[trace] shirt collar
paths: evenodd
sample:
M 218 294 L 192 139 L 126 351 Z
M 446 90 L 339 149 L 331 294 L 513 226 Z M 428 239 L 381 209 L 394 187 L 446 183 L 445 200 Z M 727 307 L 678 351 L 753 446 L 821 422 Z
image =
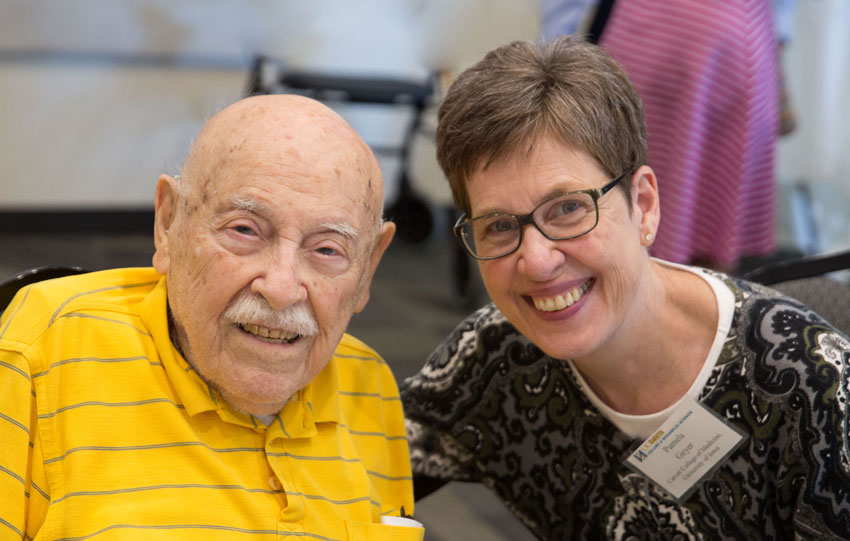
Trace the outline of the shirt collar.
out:
M 209 387 L 178 351 L 171 340 L 168 325 L 167 290 L 166 277 L 162 276 L 157 284 L 142 304 L 141 313 L 142 320 L 152 336 L 161 362 L 174 388 L 178 398 L 189 415 L 193 416 L 210 411 L 216 411 L 223 420 L 237 424 L 262 428 L 260 421 L 252 416 L 235 411 L 226 404 L 219 393 Z M 336 357 L 334 356 L 312 382 L 295 394 L 281 411 L 272 426 L 282 424 L 283 431 L 290 437 L 306 437 L 315 433 L 315 422 L 340 422 Z
M 208 386 L 182 356 L 171 341 L 168 324 L 167 293 L 166 279 L 163 275 L 157 284 L 142 304 L 141 313 L 141 318 L 152 335 L 159 358 L 173 386 L 180 401 L 190 416 L 194 416 L 204 412 L 218 409 L 221 400 L 217 393 Z

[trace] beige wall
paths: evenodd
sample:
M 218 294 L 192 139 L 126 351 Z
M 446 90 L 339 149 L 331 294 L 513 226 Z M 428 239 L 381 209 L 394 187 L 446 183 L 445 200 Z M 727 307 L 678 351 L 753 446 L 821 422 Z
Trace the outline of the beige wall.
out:
M 536 0 L 227 0 L 3 0 L 0 11 L 0 209 L 26 209 L 144 208 L 151 205 L 156 178 L 163 172 L 176 172 L 193 136 L 209 114 L 244 94 L 247 67 L 254 52 L 280 56 L 289 66 L 313 67 L 362 74 L 424 75 L 433 69 L 461 67 L 503 40 L 536 36 Z M 370 143 L 386 145 L 397 141 L 410 112 L 350 107 L 341 110 Z M 391 156 L 380 158 L 388 181 L 388 201 L 395 197 L 398 160 Z M 177 65 L 158 65 L 157 59 L 177 58 Z M 432 165 L 425 158 L 423 177 L 432 175 Z M 437 192 L 442 188 L 442 178 L 436 179 Z
M 82 208 L 147 207 L 151 205 L 155 182 L 160 172 L 176 172 L 197 128 L 210 112 L 240 95 L 244 77 L 240 72 L 205 70 L 189 71 L 146 68 L 120 68 L 97 66 L 6 65 L 0 64 L 0 147 L 0 208 Z
M 243 95 L 251 55 L 259 51 L 281 58 L 287 66 L 310 67 L 368 75 L 386 74 L 419 77 L 438 68 L 456 72 L 471 64 L 492 47 L 509 39 L 535 38 L 537 27 L 537 0 L 169 0 L 3 0 L 0 9 L 0 209 L 43 208 L 149 208 L 155 181 L 161 172 L 174 172 L 182 161 L 191 138 L 209 114 Z M 820 250 L 845 244 L 850 224 L 850 99 L 850 3 L 845 0 L 798 0 L 795 36 L 785 56 L 789 85 L 799 116 L 799 130 L 779 143 L 778 181 L 784 190 L 803 180 L 812 186 L 815 199 L 812 209 L 824 238 Z M 399 141 L 410 111 L 349 107 L 340 110 L 371 144 L 389 146 Z M 418 137 L 413 154 L 413 187 L 433 201 L 449 204 L 448 190 L 433 157 L 433 146 L 427 137 Z M 384 155 L 380 160 L 387 179 L 387 201 L 396 198 L 398 159 Z M 180 59 L 177 65 L 133 64 L 140 56 Z

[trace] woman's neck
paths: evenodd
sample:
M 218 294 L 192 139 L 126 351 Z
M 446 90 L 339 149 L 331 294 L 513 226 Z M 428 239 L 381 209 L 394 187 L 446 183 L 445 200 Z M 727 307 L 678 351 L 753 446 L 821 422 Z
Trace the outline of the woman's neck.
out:
M 663 410 L 685 394 L 699 373 L 708 355 L 716 333 L 718 313 L 714 292 L 704 280 L 692 273 L 651 261 L 645 279 L 640 283 L 638 296 L 632 304 L 618 333 L 606 344 L 592 354 L 573 361 L 583 378 L 602 401 L 618 412 L 636 415 L 650 414 Z

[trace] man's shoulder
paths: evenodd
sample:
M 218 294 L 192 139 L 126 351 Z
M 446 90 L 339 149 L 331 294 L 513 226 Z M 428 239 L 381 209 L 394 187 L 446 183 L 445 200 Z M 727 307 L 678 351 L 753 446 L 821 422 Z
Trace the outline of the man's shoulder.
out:
M 58 319 L 68 314 L 87 309 L 106 309 L 133 310 L 150 292 L 158 282 L 160 277 L 153 268 L 120 268 L 93 272 L 42 281 L 22 288 L 6 308 L 0 320 L 1 339 L 29 341 L 49 327 Z
M 357 389 L 363 390 L 370 389 L 375 393 L 398 395 L 397 384 L 391 368 L 375 350 L 357 338 L 346 333 L 342 338 L 334 353 L 334 361 L 340 388 Z
M 335 351 L 335 357 L 355 358 L 382 363 L 384 362 L 378 353 L 364 342 L 348 333 L 344 333 Z
M 113 292 L 148 286 L 152 287 L 158 282 L 160 275 L 152 268 L 118 268 L 91 272 L 46 280 L 32 284 L 18 292 L 17 300 L 22 296 L 31 297 L 47 305 L 54 305 L 59 306 L 84 297 L 88 300 L 105 298 L 110 299 L 116 297 Z M 14 299 L 10 304 L 10 308 L 15 305 Z
M 391 374 L 389 367 L 382 357 L 372 348 L 359 339 L 345 332 L 334 352 L 334 359 L 339 374 L 354 373 L 354 374 L 380 372 L 386 372 Z

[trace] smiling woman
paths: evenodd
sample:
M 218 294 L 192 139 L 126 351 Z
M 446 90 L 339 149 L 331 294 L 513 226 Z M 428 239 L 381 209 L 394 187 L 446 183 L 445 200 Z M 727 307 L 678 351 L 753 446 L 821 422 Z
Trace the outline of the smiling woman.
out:
M 644 232 L 655 230 L 658 217 L 657 193 L 652 171 L 646 167 L 631 175 L 635 204 L 631 214 L 622 190 L 598 200 L 599 224 L 560 238 L 546 235 L 546 227 L 523 227 L 524 235 L 514 250 L 499 257 L 480 261 L 479 267 L 490 298 L 522 334 L 555 358 L 577 358 L 607 348 L 619 347 L 620 331 L 636 323 L 628 316 L 649 305 L 651 290 L 638 288 L 639 279 L 650 262 L 638 257 Z M 585 188 L 616 186 L 586 153 L 573 151 L 547 136 L 536 141 L 529 154 L 495 162 L 492 166 L 473 172 L 466 184 L 473 217 L 495 208 L 518 210 L 518 204 L 532 210 L 547 200 L 551 191 L 570 192 Z M 587 359 L 587 366 L 598 365 L 598 360 Z M 564 303 L 562 310 L 545 309 Z M 585 293 L 573 298 L 572 291 Z M 568 295 L 573 302 L 566 305 Z
M 850 354 L 850 340 L 804 306 L 776 292 L 719 273 L 651 258 L 648 251 L 663 220 L 656 173 L 647 164 L 647 145 L 641 101 L 622 68 L 597 46 L 561 38 L 546 44 L 516 42 L 497 48 L 457 78 L 441 105 L 437 135 L 438 158 L 451 185 L 456 204 L 465 212 L 454 230 L 477 263 L 492 303 L 468 317 L 431 355 L 420 373 L 406 380 L 402 389 L 417 497 L 450 480 L 479 481 L 495 492 L 528 528 L 541 539 L 768 538 L 805 537 L 814 531 L 831 539 L 850 538 L 850 438 L 842 428 L 849 422 L 850 376 L 841 365 Z M 678 447 L 656 451 L 669 434 Z M 841 399 L 833 400 L 826 389 L 840 389 Z M 772 463 L 784 456 L 782 468 Z

